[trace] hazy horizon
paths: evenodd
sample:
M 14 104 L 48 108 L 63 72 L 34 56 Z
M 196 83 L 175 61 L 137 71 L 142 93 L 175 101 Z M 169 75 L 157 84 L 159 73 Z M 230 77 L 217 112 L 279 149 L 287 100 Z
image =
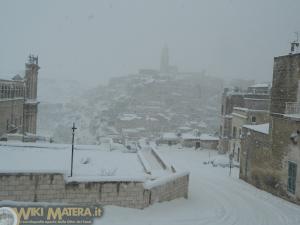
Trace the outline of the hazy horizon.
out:
M 88 84 L 97 84 L 105 82 L 111 77 L 125 75 L 136 72 L 141 68 L 159 69 L 161 48 L 167 43 L 170 51 L 170 64 L 178 66 L 180 71 L 207 71 L 207 74 L 225 78 L 254 79 L 258 81 L 271 81 L 274 56 L 289 54 L 290 42 L 296 38 L 294 32 L 300 30 L 299 21 L 300 2 L 295 0 L 282 1 L 276 0 L 260 1 L 256 0 L 250 1 L 231 0 L 217 1 L 207 0 L 201 1 L 68 1 L 0 1 L 0 23 L 1 27 L 0 56 L 0 79 L 18 73 L 24 69 L 24 64 L 29 53 L 39 55 L 40 71 L 40 77 L 67 80 L 75 80 Z

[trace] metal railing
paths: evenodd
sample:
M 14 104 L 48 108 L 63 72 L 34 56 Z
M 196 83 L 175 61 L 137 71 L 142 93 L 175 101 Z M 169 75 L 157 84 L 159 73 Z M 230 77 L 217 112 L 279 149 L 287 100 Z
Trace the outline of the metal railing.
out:
M 300 112 L 300 103 L 298 102 L 286 102 L 285 110 L 285 114 L 299 114 Z

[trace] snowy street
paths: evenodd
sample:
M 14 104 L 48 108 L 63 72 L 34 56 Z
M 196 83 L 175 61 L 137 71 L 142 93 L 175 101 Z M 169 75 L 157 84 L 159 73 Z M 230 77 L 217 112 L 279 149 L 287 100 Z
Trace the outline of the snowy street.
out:
M 189 199 L 184 199 L 174 200 L 170 202 L 157 203 L 143 210 L 130 209 L 111 206 L 105 207 L 105 215 L 94 223 L 112 225 L 121 224 L 140 225 L 144 224 L 175 225 L 185 225 L 189 224 L 194 225 L 198 224 L 213 225 L 294 225 L 300 224 L 300 206 L 288 202 L 256 188 L 238 179 L 238 169 L 235 168 L 231 177 L 229 177 L 229 168 L 213 167 L 210 165 L 204 165 L 202 161 L 208 161 L 209 155 L 209 151 L 196 151 L 187 149 L 181 150 L 166 148 L 159 150 L 162 155 L 172 160 L 177 168 L 188 169 L 191 173 L 190 178 Z M 225 156 L 219 155 L 214 151 L 210 151 L 211 158 L 220 161 L 226 161 Z

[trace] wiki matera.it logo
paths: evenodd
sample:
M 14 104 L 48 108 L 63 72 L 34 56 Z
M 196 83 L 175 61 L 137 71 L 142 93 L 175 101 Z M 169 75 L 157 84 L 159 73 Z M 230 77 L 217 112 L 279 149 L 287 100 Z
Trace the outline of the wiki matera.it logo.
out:
M 9 207 L 0 207 L 0 225 L 18 225 L 18 220 L 16 212 L 11 208 Z
M 12 208 L 8 207 L 0 207 L 0 225 L 18 225 L 18 218 L 16 213 Z

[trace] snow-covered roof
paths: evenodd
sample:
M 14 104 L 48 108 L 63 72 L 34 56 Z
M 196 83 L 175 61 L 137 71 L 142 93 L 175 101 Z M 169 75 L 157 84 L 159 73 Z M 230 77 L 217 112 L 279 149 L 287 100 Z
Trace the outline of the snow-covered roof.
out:
M 213 136 L 209 134 L 201 134 L 200 136 L 200 140 L 205 141 L 217 141 L 220 139 L 217 137 Z
M 250 86 L 250 88 L 266 88 L 270 86 L 268 83 L 260 83 Z
M 26 99 L 25 103 L 28 104 L 38 104 L 39 102 L 38 103 L 37 99 Z
M 119 149 L 110 152 L 110 146 L 107 144 L 103 144 L 99 145 L 75 145 L 73 179 L 80 181 L 83 180 L 89 181 L 110 180 L 141 180 L 141 178 L 146 178 L 143 168 L 138 159 L 136 154 L 129 154 L 123 153 L 121 148 L 126 147 L 120 145 Z M 0 173 L 44 173 L 62 173 L 68 176 L 70 172 L 71 150 L 71 145 L 69 144 L 32 143 L 12 142 L 0 143 Z
M 217 137 L 213 136 L 209 134 L 202 134 L 199 136 L 197 136 L 191 133 L 184 133 L 186 134 L 182 134 L 182 139 L 185 140 L 193 140 L 208 141 L 217 141 L 220 139 Z
M 244 127 L 251 130 L 262 133 L 267 134 L 269 134 L 269 123 L 264 123 L 266 124 L 250 125 L 246 125 L 242 126 Z
M 208 127 L 207 126 L 207 125 L 204 121 L 200 121 L 198 126 L 204 128 Z
M 299 113 L 297 114 L 284 114 L 284 116 L 291 119 L 292 120 L 299 121 L 300 119 L 300 114 Z
M 155 119 L 157 118 L 147 116 L 146 119 L 146 120 L 151 121 L 158 121 L 158 119 Z
M 270 99 L 268 98 L 244 98 L 244 100 L 260 101 L 270 101 Z M 267 94 L 260 94 L 260 96 L 264 96 L 262 95 L 266 96 L 270 96 Z
M 138 133 L 142 131 L 145 131 L 145 128 L 144 127 L 140 127 L 138 128 L 123 128 L 122 131 L 124 133 Z
M 125 121 L 130 121 L 136 119 L 142 119 L 142 117 L 137 116 L 139 115 L 133 114 L 123 114 L 120 118 L 120 120 Z
M 255 109 L 251 109 L 243 107 L 233 107 L 234 110 L 237 110 L 245 112 L 268 112 L 268 110 Z M 257 99 L 260 100 L 266 100 L 264 99 Z
M 162 134 L 162 139 L 169 140 L 175 140 L 180 138 L 178 137 L 177 134 L 169 132 L 165 133 Z
M 240 107 L 235 107 L 232 109 L 236 110 L 245 111 L 246 112 L 250 110 L 248 108 Z
M 191 130 L 193 128 L 186 126 L 182 126 L 177 129 L 184 130 Z
M 239 114 L 240 113 L 232 113 L 233 116 L 235 116 L 245 119 L 247 119 L 247 116 Z
M 200 140 L 200 136 L 197 136 L 191 133 L 186 133 L 182 134 L 182 139 L 186 140 L 190 140 L 189 139 L 191 140 L 198 139 Z

